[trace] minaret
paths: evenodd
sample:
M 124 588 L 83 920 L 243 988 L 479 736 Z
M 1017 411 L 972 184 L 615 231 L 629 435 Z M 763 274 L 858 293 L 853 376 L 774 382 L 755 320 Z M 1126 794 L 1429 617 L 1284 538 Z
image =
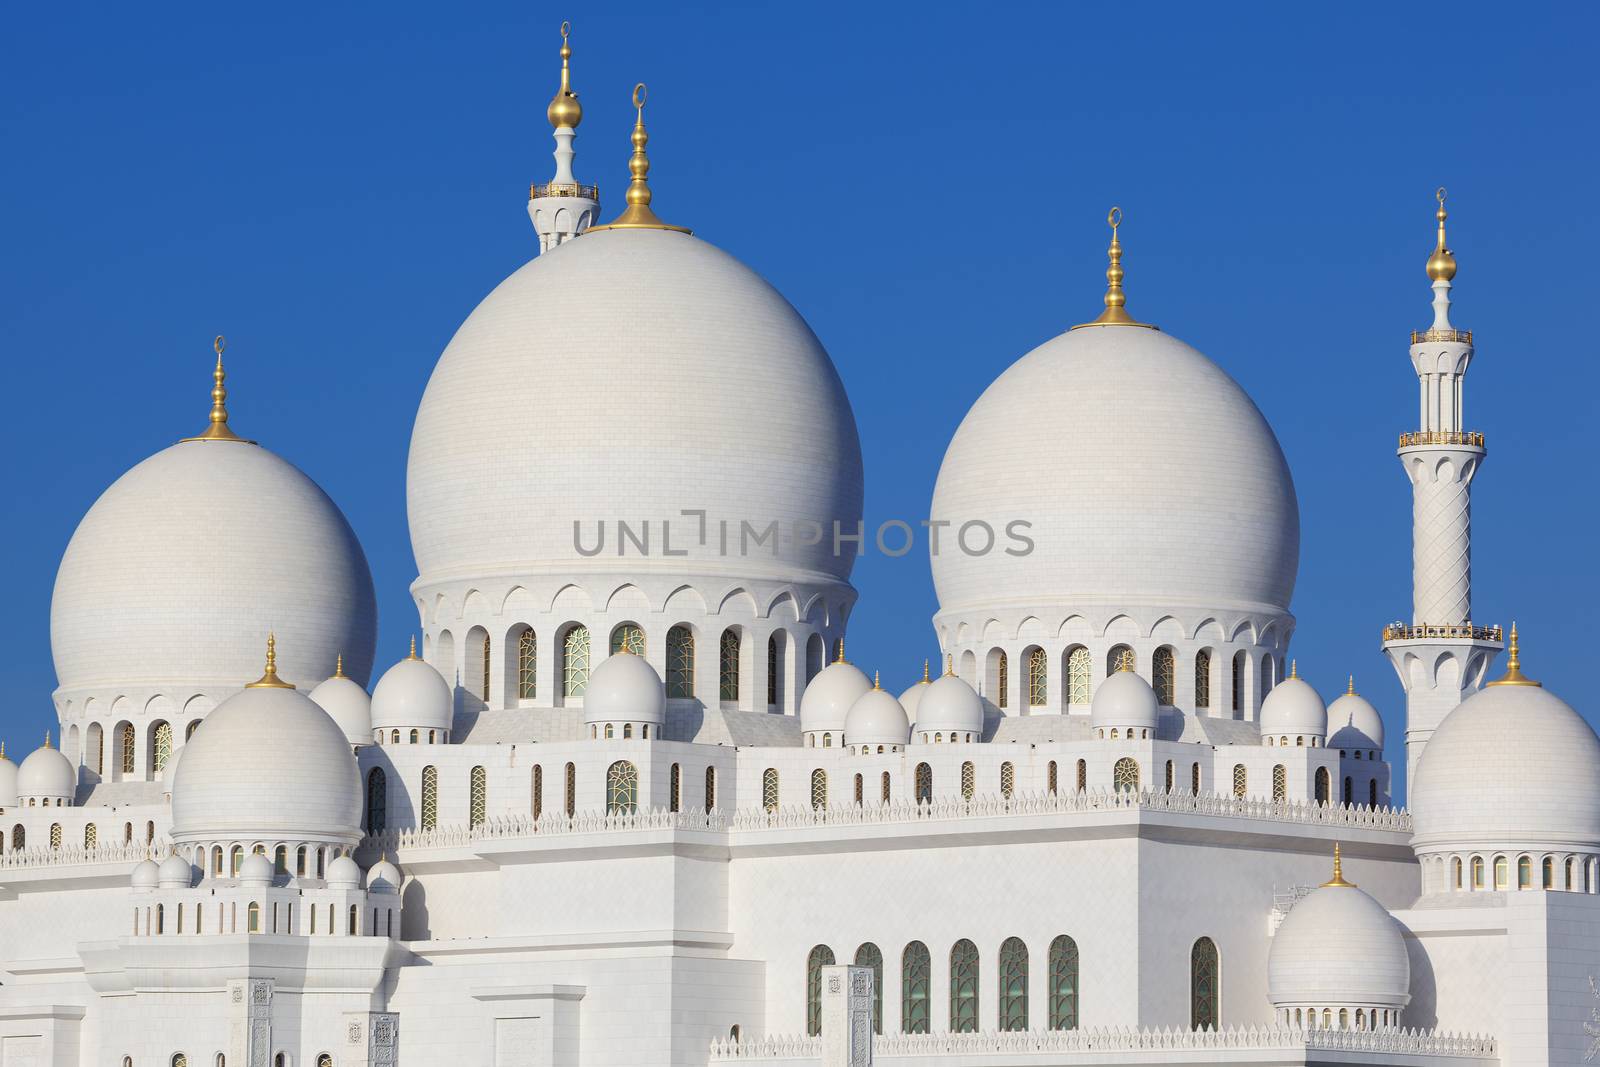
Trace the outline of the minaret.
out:
M 560 52 L 562 63 L 560 86 L 547 110 L 547 117 L 554 131 L 556 170 L 551 182 L 531 184 L 528 211 L 540 241 L 540 251 L 545 252 L 582 233 L 595 222 L 599 206 L 598 187 L 578 184 L 571 168 L 574 156 L 573 141 L 582 117 L 582 108 L 570 82 L 570 23 L 563 22 L 561 29 L 563 44 Z
M 1471 331 L 1458 330 L 1450 323 L 1450 297 L 1456 262 L 1446 243 L 1445 189 L 1437 190 L 1437 244 L 1426 265 L 1434 294 L 1432 327 L 1411 333 L 1410 357 L 1419 380 L 1419 430 L 1400 435 L 1398 455 L 1413 486 L 1413 607 L 1410 625 L 1398 621 L 1383 628 L 1384 647 L 1400 677 L 1407 699 L 1406 733 L 1408 788 L 1424 746 L 1445 716 L 1482 685 L 1488 667 L 1501 646 L 1501 627 L 1473 625 L 1471 607 L 1470 485 L 1486 455 L 1483 434 L 1463 429 L 1463 380 L 1474 351 Z

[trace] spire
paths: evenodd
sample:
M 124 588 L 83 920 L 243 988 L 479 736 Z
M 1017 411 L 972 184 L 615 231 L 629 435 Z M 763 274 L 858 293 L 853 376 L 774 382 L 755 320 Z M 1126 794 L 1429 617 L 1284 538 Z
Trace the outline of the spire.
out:
M 1329 881 L 1322 883 L 1322 887 L 1332 887 L 1355 888 L 1355 884 L 1344 880 L 1342 873 L 1341 845 L 1337 841 L 1334 848 L 1333 869 L 1332 877 Z
M 1442 186 L 1436 190 L 1436 198 L 1438 205 L 1436 216 L 1438 224 L 1436 246 L 1427 263 L 1427 273 L 1433 281 L 1452 282 L 1457 268 L 1453 254 L 1447 246 L 1446 235 L 1446 225 L 1447 213 L 1445 206 L 1448 191 Z
M 846 663 L 845 652 L 845 644 L 843 636 L 838 639 L 836 663 Z
M 1291 659 L 1291 671 L 1289 677 L 1292 679 L 1298 679 L 1297 666 L 1297 659 Z
M 923 675 L 921 680 L 923 684 L 929 683 L 930 679 L 929 675 L 930 661 L 925 658 L 924 663 Z
M 258 680 L 247 685 L 247 689 L 264 688 L 294 689 L 295 687 L 279 678 L 276 671 L 275 635 L 269 631 L 266 646 L 266 661 L 263 676 Z
M 0 759 L 5 758 L 5 744 L 3 740 L 0 740 Z
M 416 652 L 416 637 L 414 633 L 410 639 L 410 649 L 407 659 L 414 660 L 418 659 Z
M 618 217 L 608 224 L 591 228 L 590 232 L 614 229 L 656 229 L 687 233 L 692 232 L 685 228 L 669 225 L 661 221 L 650 208 L 652 194 L 648 184 L 649 163 L 646 152 L 648 136 L 643 120 L 643 108 L 646 101 L 646 85 L 641 82 L 634 87 L 632 101 L 637 110 L 637 117 L 631 140 L 635 149 L 629 163 L 631 179 L 626 196 L 627 207 Z
M 1521 670 L 1519 640 L 1517 626 L 1513 621 L 1510 633 L 1506 674 L 1500 679 L 1487 683 L 1490 686 L 1525 686 L 1540 687 L 1541 683 L 1525 676 Z
M 1356 692 L 1353 680 L 1353 673 L 1349 675 L 1347 687 L 1347 695 L 1354 695 Z
M 48 729 L 45 733 L 43 747 L 46 749 L 52 749 L 52 744 L 51 733 Z
M 561 26 L 562 46 L 560 52 L 562 63 L 559 88 L 547 109 L 547 118 L 552 128 L 576 130 L 582 119 L 582 108 L 577 95 L 571 88 L 570 67 L 571 48 L 568 40 L 570 32 L 570 22 L 564 21 Z
M 1077 329 L 1089 326 L 1135 326 L 1152 329 L 1157 327 L 1136 321 L 1125 310 L 1126 299 L 1122 285 L 1124 274 L 1121 264 L 1122 250 L 1118 236 L 1118 229 L 1123 217 L 1120 207 L 1113 206 L 1106 217 L 1112 232 L 1110 245 L 1108 249 L 1109 265 L 1106 274 L 1108 285 L 1104 298 L 1104 310 L 1095 320 L 1072 327 Z
M 336 671 L 334 677 L 339 678 L 344 677 L 342 670 L 342 652 L 336 656 Z
M 199 441 L 216 441 L 240 443 L 254 443 L 241 438 L 228 427 L 228 414 L 225 406 L 227 391 L 224 384 L 225 376 L 223 353 L 226 346 L 224 337 L 218 334 L 213 342 L 217 358 L 213 374 L 214 386 L 211 394 L 213 402 L 208 427 L 198 435 L 180 439 L 184 442 Z
M 875 669 L 874 678 L 874 684 L 873 688 L 880 691 L 881 687 L 879 672 Z
M 953 669 L 953 654 L 946 654 L 945 676 L 954 676 L 955 673 Z

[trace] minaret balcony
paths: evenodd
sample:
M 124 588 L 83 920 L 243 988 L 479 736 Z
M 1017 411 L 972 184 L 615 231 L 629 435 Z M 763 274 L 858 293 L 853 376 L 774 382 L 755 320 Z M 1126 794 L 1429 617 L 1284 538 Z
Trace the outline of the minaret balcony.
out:
M 1437 639 L 1463 640 L 1497 642 L 1502 642 L 1502 627 L 1498 625 L 1488 626 L 1477 626 L 1467 622 L 1456 624 L 1423 624 L 1407 625 L 1399 621 L 1383 626 L 1382 637 L 1383 642 Z
M 1468 330 L 1442 329 L 1431 328 L 1423 331 L 1412 331 L 1410 336 L 1412 345 L 1434 342 L 1457 342 L 1472 345 L 1472 333 Z
M 598 186 L 583 185 L 574 183 L 533 183 L 530 187 L 530 200 L 551 197 L 577 198 L 598 201 L 599 197 Z
M 1448 445 L 1484 448 L 1484 433 L 1474 431 L 1416 431 L 1399 435 L 1399 447 L 1404 448 L 1428 445 Z

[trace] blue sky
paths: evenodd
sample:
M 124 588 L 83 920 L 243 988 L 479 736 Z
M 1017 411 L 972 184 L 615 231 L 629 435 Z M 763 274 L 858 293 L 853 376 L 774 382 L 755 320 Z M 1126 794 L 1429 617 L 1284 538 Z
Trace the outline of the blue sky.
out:
M 1593 7 L 1468 8 L 1168 5 L 746 5 L 714 7 L 390 4 L 248 10 L 226 5 L 15 9 L 0 45 L 0 342 L 4 347 L 4 547 L 12 579 L 0 627 L 0 734 L 26 752 L 52 721 L 48 614 L 53 573 L 76 521 L 119 473 L 204 422 L 212 335 L 228 334 L 234 423 L 306 470 L 341 504 L 365 544 L 381 597 L 380 664 L 401 656 L 415 620 L 405 589 L 415 574 L 404 517 L 404 464 L 414 410 L 437 355 L 476 302 L 537 249 L 525 212 L 526 185 L 552 171 L 545 107 L 556 85 L 559 22 L 574 20 L 575 82 L 587 111 L 578 141 L 578 176 L 618 191 L 625 182 L 633 82 L 650 82 L 651 178 L 659 212 L 752 264 L 792 300 L 831 351 L 852 398 L 866 455 L 868 520 L 924 516 L 944 447 L 967 407 L 1011 361 L 1097 308 L 1103 285 L 1106 207 L 1121 204 L 1131 310 L 1203 350 L 1243 383 L 1276 428 L 1296 478 L 1304 526 L 1294 649 L 1304 675 L 1331 696 L 1351 670 L 1390 723 L 1389 757 L 1402 767 L 1400 687 L 1379 651 L 1379 625 L 1409 613 L 1409 492 L 1392 444 L 1416 419 L 1406 331 L 1427 325 L 1433 188 L 1450 187 L 1458 324 L 1475 330 L 1479 347 L 1467 384 L 1468 423 L 1488 433 L 1489 459 L 1475 486 L 1475 616 L 1522 623 L 1527 670 L 1576 704 L 1587 699 L 1586 606 L 1596 604 L 1594 428 L 1597 341 L 1590 321 L 1599 235 Z M 935 651 L 927 559 L 863 559 L 851 658 L 905 685 Z

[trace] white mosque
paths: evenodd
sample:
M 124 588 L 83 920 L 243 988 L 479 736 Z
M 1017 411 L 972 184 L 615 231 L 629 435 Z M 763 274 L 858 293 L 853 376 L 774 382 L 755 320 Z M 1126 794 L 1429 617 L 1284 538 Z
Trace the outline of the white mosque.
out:
M 314 480 L 230 424 L 219 337 L 209 424 L 124 473 L 92 506 L 64 552 L 51 605 L 58 731 L 18 765 L 0 757 L 0 1067 L 358 1067 L 362 1065 L 788 1065 L 1580 1064 L 1600 1039 L 1600 740 L 1573 708 L 1522 673 L 1514 628 L 1501 674 L 1502 631 L 1471 616 L 1469 490 L 1486 448 L 1463 417 L 1472 334 L 1453 324 L 1443 191 L 1431 259 L 1432 325 L 1409 336 L 1419 421 L 1397 444 L 1415 500 L 1413 617 L 1383 627 L 1383 646 L 1403 684 L 1411 810 L 1392 807 L 1382 719 L 1340 671 L 1290 652 L 1300 533 L 1295 485 L 1272 430 L 1242 387 L 1200 352 L 1130 312 L 1114 212 L 1107 289 L 1099 317 L 1045 341 L 983 387 L 945 453 L 928 519 L 940 655 L 921 682 L 896 697 L 846 657 L 854 544 L 862 520 L 863 464 L 852 405 L 827 354 L 798 311 L 753 270 L 652 210 L 641 85 L 625 209 L 602 226 L 599 189 L 576 178 L 573 141 L 582 117 L 563 42 L 560 89 L 549 107 L 557 168 L 528 200 L 540 252 L 473 309 L 438 362 L 415 417 L 406 488 L 421 642 L 379 673 L 373 580 L 351 526 Z

